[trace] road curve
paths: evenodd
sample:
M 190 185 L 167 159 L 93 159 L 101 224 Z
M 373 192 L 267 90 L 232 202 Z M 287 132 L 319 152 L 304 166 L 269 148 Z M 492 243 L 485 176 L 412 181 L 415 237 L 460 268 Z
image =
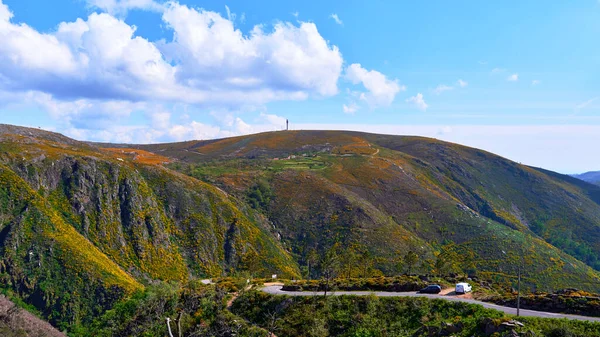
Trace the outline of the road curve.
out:
M 414 292 L 381 292 L 359 291 L 334 291 L 327 294 L 337 296 L 346 295 L 363 296 L 374 295 L 380 297 L 427 297 L 427 298 L 469 303 L 481 305 L 486 308 L 498 310 L 511 315 L 516 315 L 516 308 L 502 306 L 490 303 L 464 298 L 450 296 L 429 294 L 422 294 Z M 600 317 L 593 317 L 536 311 L 532 310 L 520 309 L 520 315 L 545 318 L 564 318 L 576 320 L 596 322 L 600 322 Z M 283 291 L 281 286 L 275 284 L 270 286 L 266 286 L 261 289 L 264 292 L 274 295 L 303 296 L 312 296 L 323 295 L 323 292 L 301 292 Z

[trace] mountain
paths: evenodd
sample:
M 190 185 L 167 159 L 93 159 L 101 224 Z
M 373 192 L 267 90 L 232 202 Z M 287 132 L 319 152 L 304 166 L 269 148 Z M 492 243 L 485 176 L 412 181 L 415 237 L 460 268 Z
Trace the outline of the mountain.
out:
M 581 174 L 577 174 L 572 176 L 574 177 L 587 182 L 600 185 L 600 171 L 592 171 Z
M 600 264 L 597 257 L 600 252 L 600 191 L 597 187 L 560 174 L 522 165 L 484 151 L 427 138 L 394 136 L 338 131 L 290 131 L 266 133 L 218 140 L 136 146 L 177 160 L 171 167 L 220 187 L 240 199 L 247 198 L 259 186 L 265 186 L 271 197 L 260 208 L 273 224 L 284 245 L 291 250 L 301 266 L 309 267 L 311 258 L 338 242 L 353 252 L 344 258 L 369 264 L 384 273 L 398 272 L 398 261 L 409 250 L 421 256 L 424 267 L 433 265 L 440 253 L 461 261 L 458 269 L 485 272 L 490 277 L 515 275 L 518 264 L 526 264 L 529 281 L 536 287 L 546 289 L 569 285 L 595 288 Z
M 291 278 L 298 274 L 297 265 L 269 232 L 266 220 L 250 208 L 238 203 L 222 190 L 152 163 L 153 156 L 129 158 L 127 152 L 104 150 L 38 130 L 2 127 L 0 138 L 0 283 L 37 308 L 56 326 L 62 328 L 96 316 L 125 296 L 143 288 L 143 284 L 157 279 L 182 281 L 194 277 L 216 277 L 248 269 L 265 274 L 275 272 Z
M 341 131 L 284 131 L 207 141 L 146 145 L 101 144 L 83 143 L 52 132 L 0 125 L 0 282 L 3 288 L 38 309 L 42 316 L 61 329 L 87 322 L 155 280 L 182 282 L 198 278 L 233 275 L 300 277 L 320 277 L 326 265 L 322 257 L 334 252 L 342 276 L 353 277 L 409 272 L 428 273 L 464 272 L 493 280 L 513 280 L 522 264 L 524 284 L 531 289 L 548 290 L 569 287 L 600 291 L 600 187 L 564 175 L 522 165 L 484 151 L 427 138 L 381 135 Z

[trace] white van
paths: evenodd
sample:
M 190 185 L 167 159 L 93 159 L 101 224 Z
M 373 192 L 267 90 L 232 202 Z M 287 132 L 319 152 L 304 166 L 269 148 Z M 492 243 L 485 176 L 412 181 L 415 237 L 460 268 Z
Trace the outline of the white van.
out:
M 471 285 L 470 285 L 467 283 L 458 283 L 457 285 L 456 283 L 455 292 L 457 294 L 464 294 L 471 291 L 472 289 Z

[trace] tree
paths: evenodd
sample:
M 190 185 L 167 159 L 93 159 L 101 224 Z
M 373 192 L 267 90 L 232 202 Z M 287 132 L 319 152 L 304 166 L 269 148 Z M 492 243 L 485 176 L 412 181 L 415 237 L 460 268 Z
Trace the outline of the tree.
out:
M 448 266 L 448 262 L 443 254 L 439 254 L 436 259 L 435 264 L 434 266 L 437 273 L 438 277 L 440 277 L 446 274 Z
M 412 269 L 417 263 L 419 258 L 417 254 L 411 250 L 412 251 L 407 252 L 405 256 L 404 257 L 404 264 L 407 270 L 407 274 L 411 274 Z
M 331 281 L 336 275 L 338 271 L 339 267 L 339 258 L 336 252 L 335 246 L 325 252 L 325 253 L 322 257 L 320 265 L 321 265 L 321 270 L 322 278 L 325 283 L 324 297 L 326 295 Z
M 360 257 L 360 262 L 362 269 L 362 277 L 365 278 L 369 276 L 372 272 L 373 267 L 375 262 L 373 257 L 368 249 L 365 248 L 362 253 Z
M 307 274 L 307 279 L 312 279 L 311 266 L 314 266 L 319 260 L 319 256 L 316 250 L 314 249 L 310 249 L 306 257 L 307 266 L 307 270 L 308 276 Z

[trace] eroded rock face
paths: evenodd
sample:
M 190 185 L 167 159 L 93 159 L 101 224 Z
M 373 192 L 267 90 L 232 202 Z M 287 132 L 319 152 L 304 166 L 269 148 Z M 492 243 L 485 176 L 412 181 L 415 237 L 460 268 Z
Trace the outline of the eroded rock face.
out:
M 271 246 L 274 250 L 270 252 L 272 258 L 286 258 L 287 254 L 282 250 L 260 223 L 254 223 L 229 200 L 229 196 L 213 187 L 156 167 L 132 167 L 96 157 L 61 156 L 57 159 L 45 159 L 34 162 L 22 162 L 15 160 L 9 163 L 19 175 L 61 212 L 68 222 L 82 234 L 125 268 L 137 276 L 153 279 L 182 279 L 190 275 L 204 275 L 217 276 L 240 268 L 248 253 L 263 254 L 262 250 Z M 288 260 L 289 270 L 282 270 L 272 266 L 268 272 L 287 273 L 294 272 L 294 264 Z
M 250 210 L 244 210 L 228 195 L 214 187 L 158 166 L 136 164 L 117 160 L 87 146 L 65 149 L 65 144 L 45 143 L 41 140 L 20 137 L 16 143 L 4 144 L 0 156 L 0 282 L 11 288 L 27 302 L 37 307 L 44 315 L 57 317 L 52 323 L 75 322 L 82 317 L 93 317 L 110 307 L 124 295 L 141 288 L 141 281 L 164 280 L 185 280 L 191 276 L 219 276 L 243 270 L 263 276 L 274 273 L 291 277 L 298 276 L 298 266 L 258 219 L 253 217 Z

